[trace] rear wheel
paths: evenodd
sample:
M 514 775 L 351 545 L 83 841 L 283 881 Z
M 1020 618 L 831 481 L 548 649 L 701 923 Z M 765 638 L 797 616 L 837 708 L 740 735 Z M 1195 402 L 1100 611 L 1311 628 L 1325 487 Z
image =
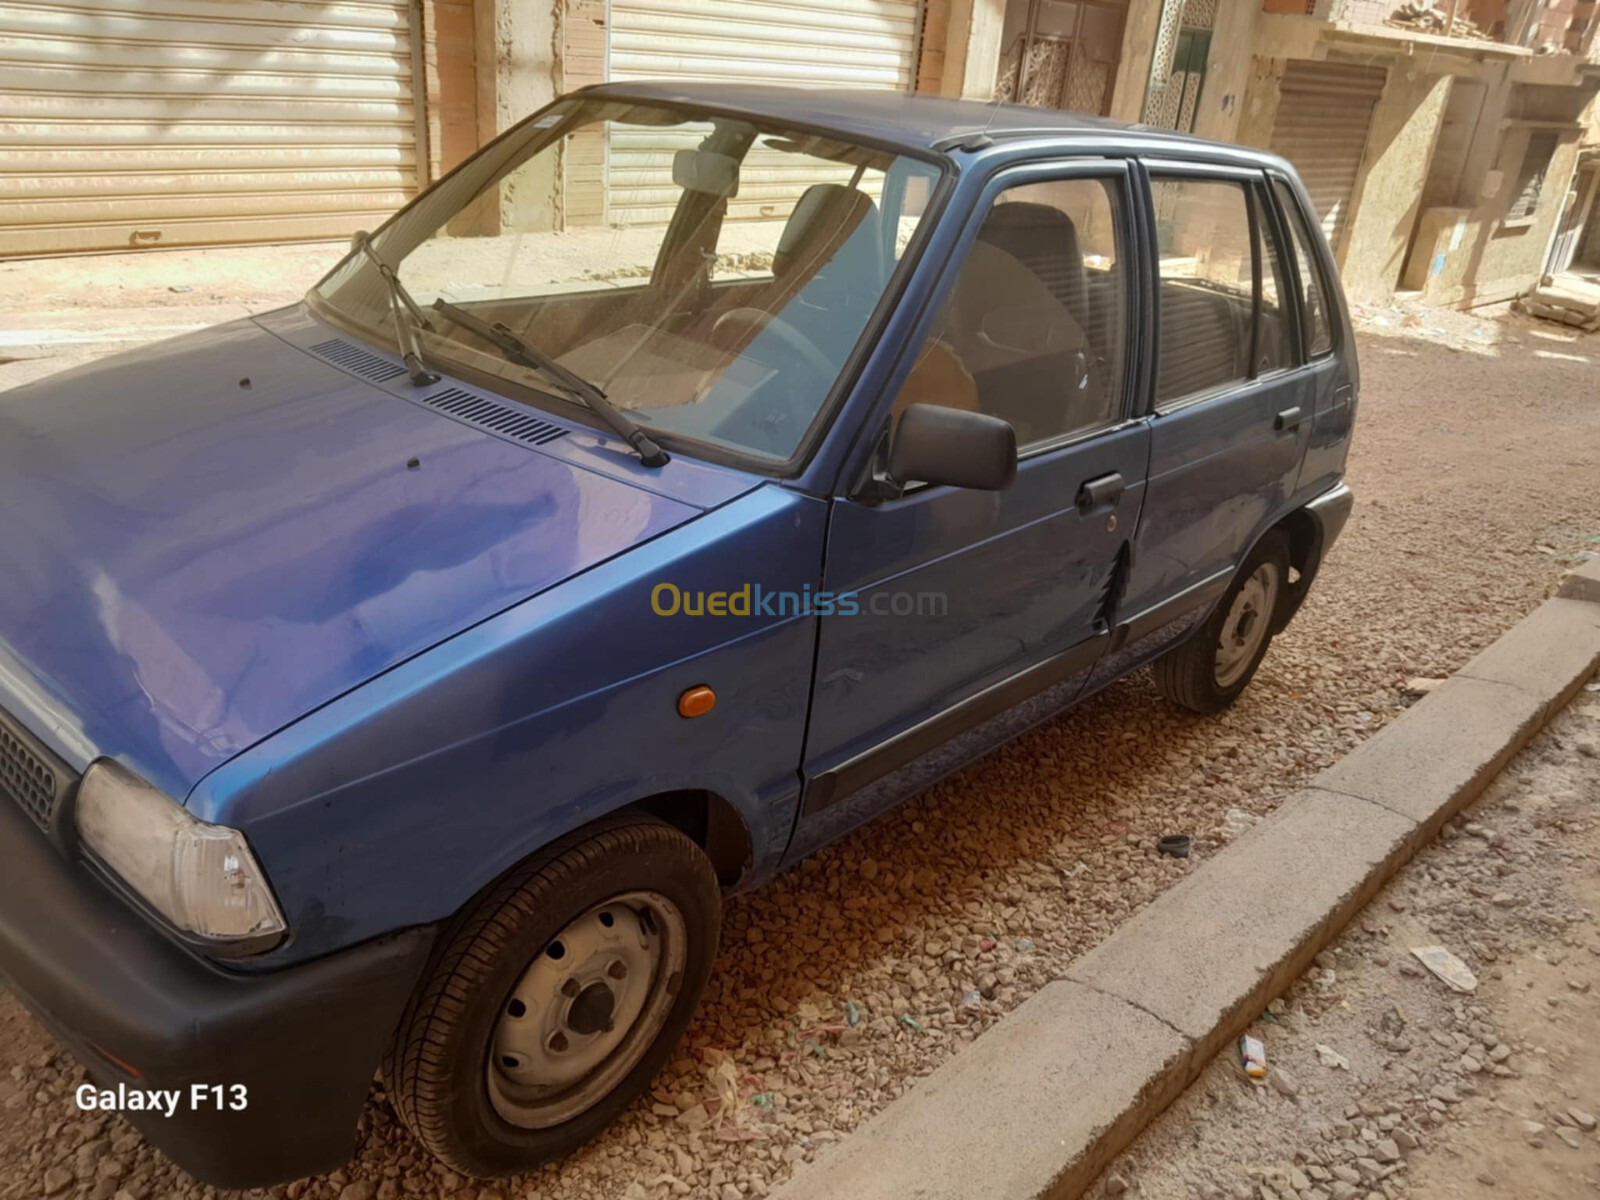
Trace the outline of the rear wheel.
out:
M 712 867 L 699 848 L 678 830 L 646 816 L 629 816 L 553 845 L 501 882 L 458 926 L 404 1015 L 383 1071 L 400 1117 L 429 1151 L 455 1169 L 480 1178 L 516 1173 L 569 1153 L 599 1133 L 644 1091 L 686 1028 L 709 973 L 720 926 L 720 893 Z
M 1200 713 L 1214 713 L 1230 705 L 1251 681 L 1273 636 L 1273 623 L 1288 585 L 1288 541 L 1281 531 L 1273 530 L 1260 540 L 1240 568 L 1232 583 L 1207 621 L 1187 639 L 1155 660 L 1152 670 L 1158 690 L 1171 702 Z

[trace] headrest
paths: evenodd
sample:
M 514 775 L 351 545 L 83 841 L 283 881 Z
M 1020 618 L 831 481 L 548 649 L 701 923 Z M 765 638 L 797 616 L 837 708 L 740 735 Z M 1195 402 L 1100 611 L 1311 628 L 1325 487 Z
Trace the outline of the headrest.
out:
M 813 258 L 820 262 L 830 258 L 863 223 L 878 213 L 870 197 L 857 189 L 837 184 L 816 184 L 807 188 L 791 213 L 774 254 L 773 274 L 780 279 L 802 261 Z

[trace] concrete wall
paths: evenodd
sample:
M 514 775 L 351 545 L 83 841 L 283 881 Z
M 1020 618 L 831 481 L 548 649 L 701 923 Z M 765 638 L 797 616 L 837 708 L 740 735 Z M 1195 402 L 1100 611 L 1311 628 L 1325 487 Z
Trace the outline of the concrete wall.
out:
M 1447 257 L 1443 271 L 1428 284 L 1427 297 L 1437 303 L 1466 306 L 1504 301 L 1529 291 L 1540 280 L 1564 199 L 1577 163 L 1578 133 L 1565 136 L 1551 161 L 1534 219 L 1525 225 L 1507 225 L 1503 218 L 1514 197 L 1516 173 L 1531 132 L 1528 127 L 1512 125 L 1501 139 L 1485 188 L 1498 181 L 1498 190 L 1483 197 L 1468 217 L 1462 247 Z
M 1252 45 L 1260 6 L 1255 0 L 1219 0 L 1205 82 L 1196 113 L 1195 135 L 1230 142 L 1236 141 L 1243 105 L 1244 96 L 1253 74 L 1253 58 L 1239 49 Z
M 1005 16 L 1006 0 L 947 0 L 948 6 L 942 49 L 942 62 L 937 91 L 944 96 L 983 100 L 992 100 L 1001 50 L 1001 37 Z M 922 73 L 919 69 L 919 89 L 922 88 Z
M 1514 227 L 1504 223 L 1530 127 L 1509 121 L 1516 83 L 1570 86 L 1577 80 L 1574 61 L 1564 55 L 1517 59 L 1475 52 L 1472 42 L 1442 53 L 1436 45 L 1408 46 L 1405 37 L 1394 37 L 1390 46 L 1354 43 L 1317 18 L 1261 12 L 1254 20 L 1251 54 L 1231 138 L 1244 145 L 1270 145 L 1286 60 L 1335 58 L 1384 64 L 1390 68 L 1389 81 L 1375 111 L 1367 152 L 1352 200 L 1352 213 L 1340 259 L 1346 291 L 1357 301 L 1384 302 L 1399 284 L 1416 226 L 1454 76 L 1487 85 L 1482 110 L 1461 174 L 1455 203 L 1466 210 L 1459 242 L 1446 253 L 1442 271 L 1428 279 L 1425 295 L 1430 302 L 1463 306 L 1505 301 L 1532 288 L 1542 272 L 1563 197 L 1576 164 L 1578 131 L 1565 138 L 1553 159 L 1534 220 Z M 1227 128 L 1213 113 L 1213 131 Z
M 1117 120 L 1138 122 L 1141 118 L 1163 6 L 1162 0 L 1130 0 L 1113 89 L 1109 116 Z M 1218 0 L 1221 5 L 1250 2 L 1248 0 Z
M 1196 135 L 1226 141 L 1234 141 L 1244 93 L 1251 73 L 1251 57 L 1238 49 L 1251 44 L 1261 0 L 1219 0 L 1205 82 L 1196 114 Z M 1113 119 L 1135 122 L 1142 118 L 1163 8 L 1162 0 L 1131 0 L 1126 21 L 1110 113 Z
M 1432 155 L 1450 89 L 1450 76 L 1425 73 L 1416 60 L 1388 59 L 1389 76 L 1373 115 L 1365 157 L 1352 197 L 1352 213 L 1341 270 L 1347 295 L 1355 301 L 1384 301 L 1395 291 L 1415 227 Z
M 560 31 L 565 12 L 558 12 L 554 0 L 475 0 L 479 133 L 484 143 L 550 102 L 556 96 L 561 73 Z M 553 169 L 548 178 L 535 179 L 521 176 L 502 187 L 500 221 L 502 229 L 539 230 L 554 228 L 557 215 L 556 180 Z
M 424 185 L 452 168 L 479 147 L 479 134 L 474 0 L 426 0 L 422 7 L 424 79 L 428 140 L 426 169 L 418 172 Z

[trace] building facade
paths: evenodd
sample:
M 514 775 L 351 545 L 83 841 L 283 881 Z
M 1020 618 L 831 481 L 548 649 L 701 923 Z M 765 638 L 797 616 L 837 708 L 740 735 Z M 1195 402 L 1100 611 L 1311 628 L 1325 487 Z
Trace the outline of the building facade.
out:
M 1487 303 L 1526 292 L 1542 275 L 1600 251 L 1600 149 L 1582 151 L 1600 77 L 1596 0 L 1294 0 L 101 0 L 0 0 L 0 256 L 340 237 L 375 223 L 468 153 L 562 91 L 609 79 L 709 79 L 914 90 L 1072 109 L 1279 150 L 1297 164 L 1318 206 L 1353 298 L 1376 302 L 1401 291 L 1451 306 Z M 660 198 L 645 187 L 606 196 L 573 188 L 563 221 L 618 224 L 657 219 Z M 590 152 L 650 157 L 652 146 L 594 146 Z
M 1600 19 L 1591 0 L 1129 0 L 1109 98 L 1099 107 L 1080 101 L 1076 107 L 1166 128 L 1273 149 L 1295 162 L 1314 197 L 1352 298 L 1377 303 L 1404 292 L 1444 305 L 1467 306 L 1511 299 L 1594 251 L 1600 151 L 1582 151 L 1600 87 Z M 1039 0 L 945 0 L 953 21 L 943 34 L 940 91 L 1050 103 L 1056 94 L 1072 94 L 1072 82 L 1020 92 L 1011 84 L 1017 9 L 1039 6 Z M 998 84 L 990 87 L 975 57 L 992 57 L 999 65 Z M 1100 75 L 1092 72 L 1081 91 L 1097 89 Z

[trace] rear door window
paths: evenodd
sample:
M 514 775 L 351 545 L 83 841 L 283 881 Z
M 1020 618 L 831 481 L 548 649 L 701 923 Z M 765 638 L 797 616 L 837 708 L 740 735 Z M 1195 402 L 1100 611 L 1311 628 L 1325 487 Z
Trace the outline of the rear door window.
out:
M 1156 399 L 1164 407 L 1295 364 L 1291 341 L 1292 326 L 1283 302 L 1289 288 L 1281 252 L 1275 243 L 1259 189 L 1242 181 L 1158 176 L 1151 181 L 1157 224 L 1159 287 L 1159 362 Z
M 1282 181 L 1274 180 L 1274 187 L 1294 244 L 1294 258 L 1304 304 L 1303 318 L 1306 329 L 1309 354 L 1314 358 L 1331 353 L 1333 343 L 1326 294 L 1317 262 L 1311 252 L 1310 234 L 1297 198 L 1291 189 Z

